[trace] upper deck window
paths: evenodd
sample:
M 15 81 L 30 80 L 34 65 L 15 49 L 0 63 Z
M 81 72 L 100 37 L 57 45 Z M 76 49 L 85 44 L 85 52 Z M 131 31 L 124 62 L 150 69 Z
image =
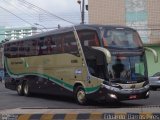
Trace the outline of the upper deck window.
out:
M 126 48 L 133 48 L 142 47 L 142 43 L 140 38 L 137 32 L 133 30 L 129 29 L 123 29 L 125 28 L 118 29 L 118 28 L 116 29 L 105 29 L 103 33 L 103 40 L 104 46 L 111 47 Z

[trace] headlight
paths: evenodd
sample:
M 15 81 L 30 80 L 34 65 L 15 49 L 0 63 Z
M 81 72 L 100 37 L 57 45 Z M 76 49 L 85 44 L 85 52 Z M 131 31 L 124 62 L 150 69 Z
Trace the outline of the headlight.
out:
M 117 96 L 114 94 L 108 94 L 111 98 L 116 99 L 117 99 Z
M 150 92 L 149 94 L 149 90 L 146 94 L 146 96 L 149 96 Z

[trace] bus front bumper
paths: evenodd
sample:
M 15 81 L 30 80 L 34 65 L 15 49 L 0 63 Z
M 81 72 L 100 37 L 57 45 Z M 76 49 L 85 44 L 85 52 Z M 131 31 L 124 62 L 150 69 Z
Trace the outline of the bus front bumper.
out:
M 121 89 L 109 86 L 104 85 L 100 90 L 102 92 L 100 93 L 104 95 L 101 96 L 104 96 L 106 101 L 108 100 L 110 101 L 114 100 L 118 101 L 129 100 L 141 99 L 145 99 L 149 97 L 149 85 L 147 85 L 141 88 L 137 89 Z
M 107 102 L 117 101 L 132 100 L 145 99 L 149 97 L 149 85 L 147 85 L 141 88 L 137 89 L 121 89 L 114 87 L 106 85 L 102 85 L 99 89 L 99 90 L 93 93 L 89 94 L 88 95 L 88 99 L 93 99 L 91 100 L 95 99 L 97 101 L 103 101 L 105 100 Z

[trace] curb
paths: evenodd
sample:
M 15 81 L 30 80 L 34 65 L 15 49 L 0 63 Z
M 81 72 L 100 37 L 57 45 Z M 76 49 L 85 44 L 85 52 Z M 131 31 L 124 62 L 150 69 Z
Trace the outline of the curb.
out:
M 90 113 L 78 113 L 56 114 L 1 114 L 0 116 L 0 120 L 160 120 L 160 113 L 149 113 L 151 112 L 143 113 L 144 112 L 140 113 L 103 113 L 94 112 Z

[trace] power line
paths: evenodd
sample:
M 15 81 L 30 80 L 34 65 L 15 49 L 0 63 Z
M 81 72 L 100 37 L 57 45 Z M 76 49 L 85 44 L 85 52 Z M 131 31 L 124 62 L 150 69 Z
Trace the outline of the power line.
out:
M 0 8 L 4 10 L 13 15 L 24 22 L 32 26 L 34 26 L 34 25 L 24 19 L 20 17 L 8 10 L 1 6 L 0 7 Z M 41 30 L 43 29 L 38 28 Z
M 32 26 L 35 26 L 24 19 L 20 17 L 13 13 L 1 6 L 0 7 L 0 8 L 4 10 L 13 15 L 19 19 L 25 22 L 26 23 L 27 23 Z
M 27 4 L 33 7 L 33 8 L 37 8 L 42 11 L 50 15 L 62 20 L 71 24 L 75 24 L 74 23 L 70 21 L 56 15 L 48 11 L 37 6 L 33 4 L 28 2 L 25 0 L 16 0 L 19 1 L 23 4 Z
M 38 16 L 37 14 L 37 21 L 38 19 L 42 22 L 43 21 L 52 21 L 53 23 L 53 19 L 46 17 L 48 18 L 42 18 L 45 17 L 49 14 L 50 15 L 52 14 L 51 18 L 52 17 L 53 17 L 53 14 L 47 11 L 36 6 L 32 4 L 26 3 L 23 2 L 25 1 L 19 0 L 16 2 L 14 2 L 18 4 L 15 5 L 14 3 L 14 5 L 10 3 L 6 0 L 2 0 L 5 2 L 9 4 L 11 4 L 9 5 L 15 8 L 20 10 L 18 11 L 24 11 L 24 9 L 19 9 L 23 7 L 23 8 L 27 8 L 27 11 L 29 7 L 32 8 L 28 10 L 32 10 L 34 11 L 38 14 L 40 15 Z M 69 15 L 62 15 L 64 16 L 63 18 L 58 16 L 54 15 L 54 17 L 59 18 L 56 20 L 54 20 L 54 22 L 56 21 L 60 21 L 58 19 L 63 19 L 63 21 L 67 21 L 65 20 L 72 17 L 74 21 L 80 20 L 80 18 L 76 15 L 78 14 L 73 15 L 67 14 Z M 35 15 L 31 13 L 30 11 L 31 15 L 28 16 L 32 16 L 30 18 L 26 17 L 25 20 L 27 19 L 27 21 L 30 20 L 32 20 Z M 46 12 L 43 14 L 44 13 L 40 14 L 38 13 L 41 11 Z M 22 7 L 16 7 L 16 5 L 18 6 L 18 5 Z M 12 20 L 15 18 L 8 18 Z M 71 23 L 70 20 L 69 23 Z M 27 15 L 26 13 L 25 15 Z M 45 14 L 46 13 L 48 14 Z M 73 25 L 73 22 L 72 23 Z
M 31 15 L 32 13 L 29 11 L 26 12 L 26 11 L 24 11 L 24 9 L 21 9 L 22 6 L 19 5 L 20 7 L 17 7 L 18 6 L 18 4 L 15 5 L 15 4 L 10 3 L 8 0 L 3 0 L 6 4 L 11 6 L 17 9 L 17 10 L 19 10 L 19 11 L 24 11 L 25 14 L 27 14 L 28 16 L 30 16 L 30 17 L 34 17 Z M 30 12 L 30 14 L 27 13 Z M 24 7 L 23 7 L 24 8 Z

